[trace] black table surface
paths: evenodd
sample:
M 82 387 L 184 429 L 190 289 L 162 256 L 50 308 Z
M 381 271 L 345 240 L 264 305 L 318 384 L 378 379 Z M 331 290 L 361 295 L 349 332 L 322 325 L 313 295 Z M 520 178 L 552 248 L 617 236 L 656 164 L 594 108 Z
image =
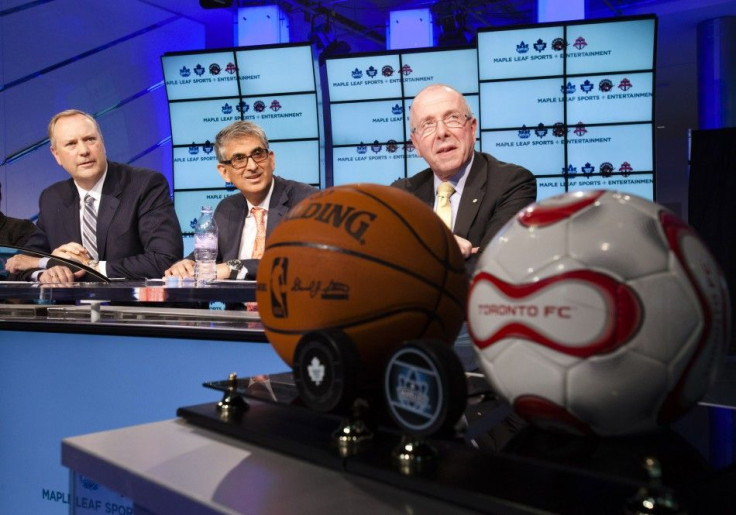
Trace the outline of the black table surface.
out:
M 648 434 L 614 438 L 586 437 L 549 432 L 528 424 L 494 396 L 481 376 L 469 375 L 469 393 L 467 409 L 457 434 L 423 441 L 437 451 L 437 458 L 412 471 L 403 470 L 392 456 L 404 437 L 380 413 L 367 421 L 375 431 L 370 442 L 351 455 L 340 453 L 333 435 L 349 415 L 316 413 L 302 406 L 290 373 L 238 379 L 235 392 L 246 400 L 249 409 L 240 415 L 224 414 L 216 402 L 179 408 L 177 414 L 193 424 L 338 470 L 386 482 L 480 512 L 501 513 L 629 513 L 646 505 L 646 498 L 657 498 L 680 511 L 653 511 L 649 513 L 736 513 L 736 475 L 732 400 L 736 400 L 736 391 L 729 390 L 736 376 L 736 366 L 729 362 L 712 394 L 673 425 Z M 227 394 L 228 380 L 223 379 L 205 383 L 216 399 Z M 661 467 L 661 478 L 653 478 L 644 466 L 649 458 L 655 458 Z

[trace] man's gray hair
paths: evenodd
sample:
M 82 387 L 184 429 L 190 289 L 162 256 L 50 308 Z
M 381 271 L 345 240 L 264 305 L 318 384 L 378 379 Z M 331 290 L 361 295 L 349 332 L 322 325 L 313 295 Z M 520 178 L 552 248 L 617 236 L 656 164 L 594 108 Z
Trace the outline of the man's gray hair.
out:
M 268 140 L 265 131 L 258 125 L 252 122 L 246 121 L 236 121 L 219 131 L 215 139 L 214 147 L 218 161 L 221 162 L 226 160 L 227 156 L 222 155 L 222 147 L 232 140 L 247 137 L 254 137 L 259 139 L 264 149 L 269 149 Z

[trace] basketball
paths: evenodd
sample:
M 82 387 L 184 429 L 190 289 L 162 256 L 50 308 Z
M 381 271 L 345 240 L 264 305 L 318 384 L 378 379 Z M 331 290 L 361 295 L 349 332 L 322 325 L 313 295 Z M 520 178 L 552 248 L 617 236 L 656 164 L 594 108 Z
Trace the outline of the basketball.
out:
M 257 276 L 256 299 L 267 338 L 278 354 L 289 366 L 293 365 L 294 351 L 302 335 L 311 331 L 338 330 L 348 335 L 355 344 L 367 377 L 380 373 L 390 353 L 406 340 L 437 338 L 452 346 L 464 320 L 468 280 L 465 273 L 463 257 L 452 234 L 431 208 L 410 194 L 395 188 L 374 184 L 354 184 L 329 188 L 314 194 L 294 207 L 268 238 Z

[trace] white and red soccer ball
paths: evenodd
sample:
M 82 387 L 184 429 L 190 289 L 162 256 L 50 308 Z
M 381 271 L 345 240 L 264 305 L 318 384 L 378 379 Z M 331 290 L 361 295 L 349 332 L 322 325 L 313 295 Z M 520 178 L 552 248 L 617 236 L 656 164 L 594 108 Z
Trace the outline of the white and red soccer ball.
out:
M 611 191 L 571 192 L 544 200 L 519 212 L 499 233 L 482 253 L 469 292 L 468 325 L 480 366 L 496 393 L 509 402 L 519 414 L 537 425 L 581 434 L 624 435 L 649 431 L 678 418 L 701 399 L 711 385 L 728 342 L 730 315 L 728 292 L 719 267 L 693 229 L 662 206 L 639 197 Z

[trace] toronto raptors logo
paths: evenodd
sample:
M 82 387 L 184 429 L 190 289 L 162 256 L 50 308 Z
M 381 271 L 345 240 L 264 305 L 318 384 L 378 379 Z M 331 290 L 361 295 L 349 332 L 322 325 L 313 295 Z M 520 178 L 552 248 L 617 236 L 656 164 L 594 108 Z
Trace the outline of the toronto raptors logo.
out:
M 394 72 L 393 68 L 389 65 L 385 65 L 382 69 L 382 74 L 384 77 L 388 77 L 392 76 Z
M 216 63 L 212 63 L 209 67 L 209 71 L 211 75 L 215 75 L 215 76 L 220 74 L 221 70 L 220 66 Z
M 614 167 L 613 166 L 610 162 L 603 162 L 600 166 L 600 172 L 603 177 L 609 177 L 612 175 Z
M 552 49 L 556 51 L 562 51 L 567 45 L 564 39 L 562 38 L 555 38 L 552 43 Z

